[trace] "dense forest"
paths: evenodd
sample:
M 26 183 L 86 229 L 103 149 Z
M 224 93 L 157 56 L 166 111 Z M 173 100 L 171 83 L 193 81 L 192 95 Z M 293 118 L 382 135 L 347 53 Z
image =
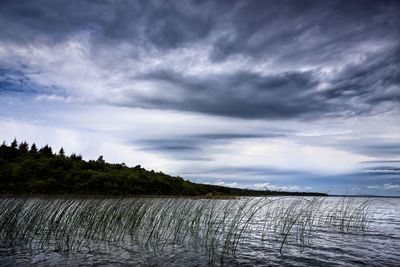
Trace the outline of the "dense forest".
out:
M 193 183 L 182 178 L 170 176 L 161 172 L 147 171 L 139 165 L 135 167 L 129 167 L 124 164 L 114 164 L 106 163 L 101 155 L 97 160 L 84 161 L 81 156 L 74 154 L 66 156 L 62 147 L 58 153 L 54 153 L 51 147 L 47 145 L 39 149 L 35 144 L 29 145 L 25 142 L 19 143 L 15 140 L 8 146 L 5 141 L 0 147 L 0 194 L 73 194 L 96 195 L 163 195 L 188 196 L 215 195 L 251 195 L 255 196 L 268 195 L 324 195 L 317 193 L 303 193 L 251 190 Z

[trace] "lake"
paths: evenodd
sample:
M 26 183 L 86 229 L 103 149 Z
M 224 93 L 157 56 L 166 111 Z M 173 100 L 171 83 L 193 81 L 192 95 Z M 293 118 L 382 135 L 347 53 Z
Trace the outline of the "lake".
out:
M 400 265 L 400 198 L 322 197 L 281 197 L 226 199 L 146 198 L 42 198 L 4 197 L 0 199 L 0 266 L 47 266 L 51 265 L 72 266 L 114 266 L 118 265 L 153 266 L 300 266 L 357 266 L 362 265 L 389 266 Z

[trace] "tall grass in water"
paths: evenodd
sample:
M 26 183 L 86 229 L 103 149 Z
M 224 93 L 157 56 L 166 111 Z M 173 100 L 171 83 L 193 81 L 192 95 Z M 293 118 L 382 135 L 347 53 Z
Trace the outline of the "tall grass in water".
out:
M 371 200 L 360 201 L 354 198 L 343 198 L 339 200 L 330 198 L 307 198 L 303 197 L 275 198 L 251 198 L 222 200 L 202 199 L 198 200 L 186 199 L 145 199 L 137 198 L 115 199 L 74 199 L 16 198 L 0 198 L 0 247 L 5 248 L 40 250 L 49 250 L 67 252 L 102 250 L 114 246 L 137 247 L 156 252 L 161 251 L 168 247 L 179 245 L 191 246 L 203 251 L 211 264 L 218 262 L 222 265 L 227 255 L 235 255 L 242 242 L 257 242 L 261 244 L 279 244 L 277 248 L 282 254 L 285 246 L 293 242 L 306 245 L 319 228 L 347 231 L 364 231 L 371 216 Z

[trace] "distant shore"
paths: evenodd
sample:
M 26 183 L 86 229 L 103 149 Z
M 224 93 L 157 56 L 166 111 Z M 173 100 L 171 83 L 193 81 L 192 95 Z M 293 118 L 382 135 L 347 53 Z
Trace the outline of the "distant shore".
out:
M 22 197 L 55 198 L 115 198 L 179 198 L 202 199 L 233 199 L 245 197 L 268 197 L 291 196 L 313 196 L 330 197 L 330 195 L 319 193 L 313 193 L 309 195 L 305 193 L 287 192 L 280 192 L 283 194 L 278 194 L 252 195 L 215 195 L 211 194 L 201 195 L 145 195 L 147 194 L 139 195 L 134 195 L 130 194 L 122 195 L 115 195 L 93 194 L 31 194 L 5 193 L 1 193 L 0 197 Z
M 205 198 L 228 198 L 242 196 L 327 196 L 327 194 L 310 192 L 291 192 L 234 188 L 216 185 L 195 183 L 178 176 L 173 176 L 152 170 L 147 170 L 138 165 L 131 167 L 124 164 L 113 164 L 105 162 L 102 156 L 95 160 L 86 161 L 79 155 L 73 154 L 66 156 L 62 147 L 58 153 L 54 153 L 52 148 L 47 145 L 39 149 L 34 143 L 30 146 L 25 142 L 20 143 L 15 139 L 9 146 L 4 141 L 0 148 L 0 194 L 11 196 L 47 196 L 100 197 L 104 196 L 111 197 L 182 197 Z

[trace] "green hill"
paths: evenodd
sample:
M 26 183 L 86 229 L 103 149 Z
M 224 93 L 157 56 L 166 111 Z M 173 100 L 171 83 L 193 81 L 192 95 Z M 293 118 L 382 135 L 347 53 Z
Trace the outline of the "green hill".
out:
M 19 143 L 15 140 L 8 146 L 4 141 L 0 148 L 0 194 L 74 194 L 97 195 L 163 195 L 186 196 L 198 196 L 210 194 L 217 195 L 250 195 L 254 196 L 269 195 L 326 195 L 318 193 L 264 191 L 243 189 L 193 183 L 180 177 L 174 177 L 161 172 L 147 171 L 139 165 L 135 167 L 129 167 L 124 164 L 114 164 L 106 163 L 101 155 L 96 161 L 92 160 L 86 161 L 79 155 L 74 154 L 66 156 L 62 147 L 58 153 L 53 153 L 52 148 L 47 145 L 38 149 L 34 143 L 31 147 L 25 142 Z

